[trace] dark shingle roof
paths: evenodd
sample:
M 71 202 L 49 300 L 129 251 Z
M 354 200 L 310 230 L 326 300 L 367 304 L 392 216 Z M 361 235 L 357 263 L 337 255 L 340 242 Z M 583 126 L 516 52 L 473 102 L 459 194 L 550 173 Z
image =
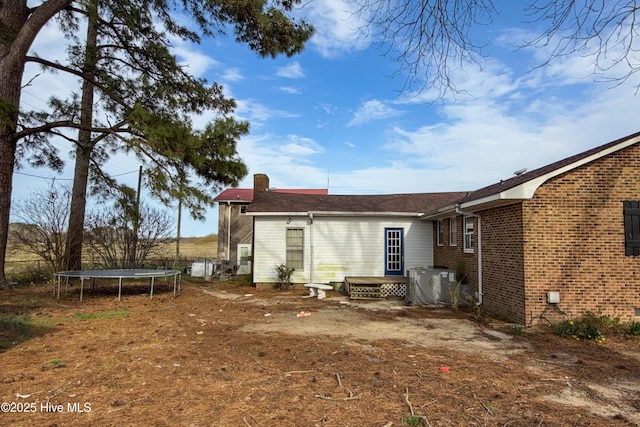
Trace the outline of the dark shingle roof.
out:
M 252 204 L 247 208 L 247 213 L 264 212 L 327 212 L 380 213 L 388 212 L 411 213 L 419 213 L 426 212 L 451 203 L 467 194 L 466 192 L 423 193 L 409 194 L 367 195 L 327 195 L 278 193 L 270 191 L 266 192 L 255 192 Z
M 214 201 L 218 202 L 235 201 L 233 200 L 248 201 L 252 201 L 254 191 L 253 189 L 239 188 L 230 188 L 225 190 L 215 197 Z M 328 189 L 274 189 L 273 192 L 293 193 L 314 194 L 328 194 Z
M 630 139 L 640 136 L 640 132 L 638 132 L 586 151 L 545 166 L 488 186 L 469 193 L 469 194 L 456 202 L 460 203 L 464 203 L 492 196 L 547 174 L 605 150 L 615 146 Z

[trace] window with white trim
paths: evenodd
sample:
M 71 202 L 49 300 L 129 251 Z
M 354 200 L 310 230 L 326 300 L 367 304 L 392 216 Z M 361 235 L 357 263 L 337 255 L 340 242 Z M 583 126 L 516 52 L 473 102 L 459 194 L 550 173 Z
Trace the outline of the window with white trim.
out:
M 437 233 L 437 245 L 439 246 L 443 246 L 444 234 L 443 225 L 443 221 L 439 219 L 436 223 Z
M 449 219 L 449 245 L 452 246 L 457 246 L 457 217 L 453 217 Z
M 474 253 L 474 218 L 470 216 L 464 217 L 464 252 L 469 253 Z
M 286 267 L 295 269 L 297 271 L 304 271 L 304 228 L 286 228 Z

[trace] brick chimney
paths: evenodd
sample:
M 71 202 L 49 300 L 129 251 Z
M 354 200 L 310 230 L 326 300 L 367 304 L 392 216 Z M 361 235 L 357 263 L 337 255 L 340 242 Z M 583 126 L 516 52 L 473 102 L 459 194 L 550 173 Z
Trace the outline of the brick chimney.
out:
M 265 174 L 254 174 L 254 192 L 261 191 L 268 191 L 269 187 L 269 179 L 267 175 Z

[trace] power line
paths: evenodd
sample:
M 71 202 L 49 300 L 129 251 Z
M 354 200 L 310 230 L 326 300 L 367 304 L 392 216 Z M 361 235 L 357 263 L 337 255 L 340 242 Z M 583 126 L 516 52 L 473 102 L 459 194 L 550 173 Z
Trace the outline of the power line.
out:
M 74 178 L 63 178 L 42 176 L 15 171 L 14 174 L 32 177 L 49 180 L 70 181 L 74 180 L 72 179 Z M 111 176 L 114 178 L 138 172 L 138 170 L 135 170 L 131 171 Z

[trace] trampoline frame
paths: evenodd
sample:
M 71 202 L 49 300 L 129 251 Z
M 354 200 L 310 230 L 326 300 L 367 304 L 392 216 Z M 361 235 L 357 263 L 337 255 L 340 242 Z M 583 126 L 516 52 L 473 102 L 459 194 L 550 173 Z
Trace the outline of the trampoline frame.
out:
M 57 278 L 57 299 L 60 299 L 60 291 L 62 278 L 66 278 L 66 289 L 68 292 L 69 282 L 69 278 L 79 278 L 81 282 L 80 297 L 81 302 L 83 298 L 84 283 L 86 279 L 92 279 L 92 289 L 95 284 L 95 279 L 118 279 L 118 300 L 121 299 L 123 279 L 130 278 L 150 278 L 150 300 L 153 296 L 154 284 L 155 278 L 174 278 L 174 284 L 173 297 L 175 298 L 180 288 L 180 278 L 181 272 L 178 270 L 163 270 L 141 269 L 120 269 L 118 270 L 85 270 L 65 271 L 54 273 L 54 296 L 56 293 L 56 283 L 55 278 Z

